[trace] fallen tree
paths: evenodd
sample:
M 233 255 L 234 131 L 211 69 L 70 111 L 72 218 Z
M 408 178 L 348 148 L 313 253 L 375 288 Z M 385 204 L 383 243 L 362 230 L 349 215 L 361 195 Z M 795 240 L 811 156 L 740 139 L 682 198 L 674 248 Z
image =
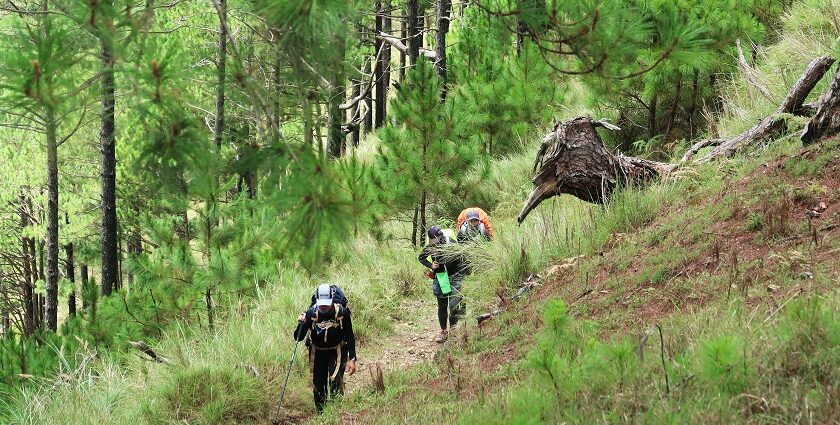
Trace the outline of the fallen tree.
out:
M 535 162 L 534 188 L 529 195 L 517 219 L 520 224 L 542 201 L 561 194 L 570 194 L 584 201 L 601 204 L 606 203 L 616 188 L 633 184 L 640 184 L 657 179 L 674 171 L 692 160 L 693 156 L 706 147 L 713 146 L 711 150 L 696 161 L 703 162 L 733 155 L 749 147 L 776 137 L 786 129 L 785 116 L 791 114 L 804 115 L 815 114 L 802 136 L 804 143 L 837 133 L 840 127 L 840 72 L 836 75 L 831 85 L 815 105 L 802 105 L 806 98 L 835 61 L 829 57 L 821 57 L 813 60 L 787 94 L 776 111 L 745 132 L 726 140 L 702 140 L 691 146 L 679 163 L 663 163 L 609 152 L 595 129 L 600 127 L 615 130 L 615 126 L 586 117 L 578 117 L 556 125 L 553 131 L 544 137 Z

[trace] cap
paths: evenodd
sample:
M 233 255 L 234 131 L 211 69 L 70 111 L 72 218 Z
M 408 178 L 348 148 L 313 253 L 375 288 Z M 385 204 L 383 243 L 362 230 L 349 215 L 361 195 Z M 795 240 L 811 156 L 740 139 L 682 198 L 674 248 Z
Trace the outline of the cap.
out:
M 438 242 L 440 237 L 443 236 L 443 232 L 439 226 L 435 225 L 432 225 L 428 230 L 427 234 L 429 239 L 429 244 L 433 244 Z
M 332 290 L 329 284 L 322 284 L 318 286 L 316 293 L 316 306 L 331 305 L 333 304 Z
M 480 218 L 479 212 L 475 210 L 469 210 L 466 216 L 467 220 L 471 220 L 476 219 L 474 220 L 479 220 Z

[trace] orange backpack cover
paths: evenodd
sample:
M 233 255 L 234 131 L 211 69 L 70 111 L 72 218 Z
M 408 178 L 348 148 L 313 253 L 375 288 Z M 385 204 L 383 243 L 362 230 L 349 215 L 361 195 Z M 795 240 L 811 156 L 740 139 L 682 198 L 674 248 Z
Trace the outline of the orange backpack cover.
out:
M 489 217 L 485 211 L 480 208 L 476 207 L 472 207 L 463 210 L 459 215 L 457 221 L 457 228 L 460 229 L 462 225 L 466 222 L 468 213 L 471 211 L 477 211 L 479 215 L 479 220 L 485 227 L 491 238 L 493 237 L 493 232 L 489 221 Z

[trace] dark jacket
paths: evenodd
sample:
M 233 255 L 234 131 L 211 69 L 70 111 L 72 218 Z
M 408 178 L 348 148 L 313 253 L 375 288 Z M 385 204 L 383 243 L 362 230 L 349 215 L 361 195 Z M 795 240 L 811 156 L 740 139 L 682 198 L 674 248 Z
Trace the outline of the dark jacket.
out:
M 451 286 L 456 290 L 460 289 L 460 282 L 467 273 L 466 266 L 466 262 L 459 256 L 445 255 L 440 248 L 444 245 L 455 242 L 445 237 L 439 244 L 425 246 L 418 257 L 419 262 L 436 273 L 447 271 L 449 274 Z M 434 295 L 439 297 L 443 296 L 436 277 L 433 280 L 432 288 Z M 433 268 L 433 261 L 439 264 L 438 268 Z M 432 262 L 429 261 L 431 256 Z
M 312 345 L 321 348 L 331 348 L 343 343 L 348 353 L 348 358 L 352 360 L 356 360 L 356 355 L 355 338 L 352 325 L 351 313 L 349 309 L 338 305 L 338 309 L 334 308 L 330 311 L 325 313 L 317 310 L 317 307 L 313 307 L 306 311 L 304 321 L 298 323 L 294 336 L 297 341 L 303 341 L 308 331 L 312 334 L 310 337 Z M 337 315 L 341 320 L 336 320 Z

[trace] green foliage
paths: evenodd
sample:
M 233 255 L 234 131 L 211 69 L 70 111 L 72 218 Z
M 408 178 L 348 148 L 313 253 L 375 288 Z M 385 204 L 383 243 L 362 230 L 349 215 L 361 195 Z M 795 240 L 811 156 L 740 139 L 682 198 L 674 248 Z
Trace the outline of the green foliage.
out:
M 385 204 L 394 209 L 410 209 L 424 198 L 427 205 L 461 196 L 460 187 L 468 170 L 486 159 L 479 154 L 476 136 L 468 132 L 469 128 L 458 103 L 451 96 L 441 102 L 441 84 L 432 64 L 422 59 L 407 75 L 407 81 L 400 89 L 395 100 L 391 104 L 392 115 L 396 124 L 386 125 L 379 133 L 381 144 L 378 150 L 376 183 Z
M 719 390 L 731 395 L 739 394 L 747 385 L 750 371 L 745 354 L 744 342 L 731 335 L 722 335 L 701 343 L 698 356 L 698 376 L 705 381 L 711 389 Z
M 162 409 L 148 409 L 147 414 L 152 422 L 163 422 L 164 417 L 172 421 L 180 421 L 199 424 L 234 423 L 238 422 L 257 421 L 269 414 L 269 407 L 263 402 L 267 399 L 262 395 L 264 390 L 254 377 L 246 374 L 243 370 L 218 369 L 206 367 L 184 369 L 172 375 L 171 381 L 161 391 L 164 404 Z

